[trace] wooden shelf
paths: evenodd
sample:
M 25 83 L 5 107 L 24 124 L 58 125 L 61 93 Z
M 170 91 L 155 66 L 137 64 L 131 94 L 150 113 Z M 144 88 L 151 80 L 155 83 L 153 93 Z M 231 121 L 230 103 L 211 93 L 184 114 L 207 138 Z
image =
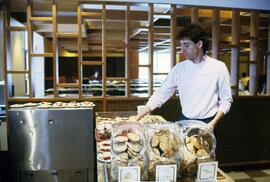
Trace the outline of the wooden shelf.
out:
M 146 67 L 147 68 L 152 66 L 150 65 L 137 65 L 137 67 Z
M 168 73 L 153 73 L 153 75 L 168 75 Z
M 78 38 L 78 33 L 69 33 L 59 32 L 56 34 L 58 38 Z
M 27 31 L 27 27 L 9 27 L 9 30 L 12 31 Z
M 94 97 L 90 96 L 92 97 L 76 98 L 59 98 L 61 97 L 55 98 L 33 98 L 29 99 L 31 98 L 13 97 L 9 97 L 9 101 L 12 102 L 39 102 L 50 101 L 54 102 L 61 101 L 87 101 L 102 100 L 103 98 L 104 97 L 92 96 Z
M 233 48 L 239 48 L 239 45 L 235 44 L 231 44 L 230 47 Z
M 33 53 L 32 52 L 31 57 L 53 57 L 53 53 Z
M 79 84 L 77 83 L 62 83 L 58 84 L 58 87 L 67 88 L 78 88 L 79 86 Z
M 102 17 L 102 13 L 100 12 L 81 12 L 81 16 L 84 17 Z
M 259 37 L 257 36 L 250 36 L 250 40 L 259 40 Z
M 108 80 L 115 81 L 113 80 L 122 81 L 127 81 L 127 78 L 123 77 L 107 77 L 106 80 Z
M 105 62 L 99 61 L 81 61 L 81 65 L 103 65 L 104 63 Z
M 51 17 L 30 17 L 30 21 L 51 21 L 52 23 L 53 19 L 52 17 Z

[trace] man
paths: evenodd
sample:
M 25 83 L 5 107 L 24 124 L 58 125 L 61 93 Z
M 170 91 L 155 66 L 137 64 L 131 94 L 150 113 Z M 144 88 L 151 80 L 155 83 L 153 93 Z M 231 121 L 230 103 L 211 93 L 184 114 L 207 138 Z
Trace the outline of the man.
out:
M 240 82 L 241 83 L 243 88 L 242 87 L 242 91 L 248 90 L 249 81 L 250 79 L 246 72 L 242 72 Z
M 191 24 L 184 27 L 178 34 L 177 39 L 180 40 L 181 49 L 182 53 L 186 56 L 186 60 L 175 65 L 170 72 L 166 80 L 159 90 L 154 93 L 149 99 L 145 107 L 137 114 L 137 120 L 140 120 L 144 116 L 154 110 L 155 108 L 160 107 L 178 90 L 179 91 L 180 103 L 182 107 L 182 114 L 180 120 L 191 119 L 200 120 L 208 124 L 209 127 L 212 131 L 216 125 L 229 110 L 232 102 L 232 98 L 230 84 L 230 76 L 225 64 L 222 62 L 207 56 L 208 44 L 207 38 L 204 29 L 197 24 Z

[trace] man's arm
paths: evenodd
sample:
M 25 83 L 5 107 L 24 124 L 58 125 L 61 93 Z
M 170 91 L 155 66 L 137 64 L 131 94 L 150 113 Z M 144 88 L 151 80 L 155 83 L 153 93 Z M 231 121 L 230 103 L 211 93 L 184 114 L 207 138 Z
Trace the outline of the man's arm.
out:
M 143 117 L 151 112 L 151 108 L 147 105 L 146 105 L 139 111 L 138 112 L 136 119 L 138 121 L 143 118 Z
M 209 122 L 211 123 L 208 123 L 209 128 L 213 131 L 218 122 L 222 119 L 225 114 L 229 112 L 231 105 L 231 104 L 233 101 L 231 92 L 230 81 L 230 75 L 224 63 L 223 68 L 220 72 L 218 83 L 219 106 L 218 110 L 215 116 L 212 121 Z
M 222 111 L 218 111 L 213 119 L 214 120 L 211 120 L 208 124 L 209 129 L 213 131 L 218 122 L 223 118 L 224 114 Z
M 137 121 L 144 117 L 144 116 L 148 114 L 152 111 L 158 107 L 161 107 L 175 92 L 177 88 L 177 79 L 178 75 L 177 74 L 176 67 L 174 67 L 170 72 L 167 77 L 165 81 L 161 87 L 156 91 L 154 93 L 149 99 L 144 108 L 138 113 L 137 117 Z

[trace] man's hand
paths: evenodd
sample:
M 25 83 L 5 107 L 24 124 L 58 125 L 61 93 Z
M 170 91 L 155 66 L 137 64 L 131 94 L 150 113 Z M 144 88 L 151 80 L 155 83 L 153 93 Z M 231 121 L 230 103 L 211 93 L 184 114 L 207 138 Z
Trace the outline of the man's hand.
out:
M 143 118 L 143 117 L 151 112 L 151 108 L 147 105 L 146 105 L 141 109 L 139 110 L 137 116 L 136 120 L 138 121 Z

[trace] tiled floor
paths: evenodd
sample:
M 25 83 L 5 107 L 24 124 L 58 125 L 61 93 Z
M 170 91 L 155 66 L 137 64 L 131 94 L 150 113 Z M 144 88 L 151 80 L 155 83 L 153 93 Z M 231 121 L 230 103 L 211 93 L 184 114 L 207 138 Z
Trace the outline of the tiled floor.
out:
M 270 182 L 270 168 L 266 168 L 268 169 L 262 169 L 258 170 L 252 169 L 242 171 L 236 170 L 238 171 L 229 171 L 225 173 L 227 174 L 237 182 Z

